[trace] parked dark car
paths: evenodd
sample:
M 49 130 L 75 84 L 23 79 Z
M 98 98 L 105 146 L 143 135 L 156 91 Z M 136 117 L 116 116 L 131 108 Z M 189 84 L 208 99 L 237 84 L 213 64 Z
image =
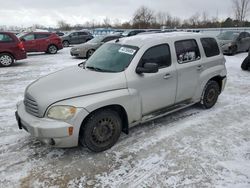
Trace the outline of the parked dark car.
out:
M 44 52 L 52 54 L 56 54 L 59 49 L 60 51 L 63 47 L 61 39 L 57 34 L 49 32 L 31 32 L 27 33 L 23 33 L 18 35 L 18 36 L 23 43 L 25 48 L 26 52 Z
M 138 29 L 134 30 L 127 30 L 122 33 L 122 37 L 128 37 L 136 35 L 139 33 L 146 32 L 146 30 L 143 30 Z
M 71 49 L 71 55 L 74 56 L 81 58 L 89 58 L 95 51 L 96 50 L 102 45 L 107 42 L 111 41 L 112 40 L 119 39 L 120 37 L 120 35 L 106 35 L 104 36 L 98 36 L 87 42 L 86 43 L 75 46 Z
M 250 46 L 250 35 L 248 32 L 230 31 L 226 31 L 217 36 L 218 40 L 224 54 L 234 55 L 235 54 L 239 52 L 245 52 L 249 50 Z
M 73 32 L 67 33 L 67 34 L 62 37 L 61 36 L 62 42 L 64 47 L 67 47 L 72 44 L 79 44 L 84 43 L 92 39 L 93 37 L 91 33 L 87 31 L 75 31 Z
M 8 32 L 0 32 L 0 66 L 5 67 L 11 66 L 14 62 L 15 60 L 19 60 L 27 58 L 27 56 L 22 42 L 17 38 L 15 34 Z
M 250 52 L 249 50 L 248 55 L 244 60 L 241 65 L 242 70 L 249 70 L 250 72 Z
M 59 36 L 64 36 L 65 34 L 65 33 L 58 31 L 56 32 L 55 33 Z

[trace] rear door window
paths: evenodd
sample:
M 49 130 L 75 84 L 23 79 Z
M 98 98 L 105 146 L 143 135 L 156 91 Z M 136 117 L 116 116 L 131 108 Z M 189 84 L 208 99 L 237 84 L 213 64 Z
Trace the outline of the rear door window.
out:
M 0 42 L 13 42 L 14 40 L 7 34 L 0 34 Z
M 215 39 L 213 38 L 201 38 L 201 42 L 205 53 L 206 57 L 211 57 L 216 56 L 220 54 L 220 51 L 217 43 Z
M 51 35 L 49 34 L 35 34 L 35 38 L 38 39 L 42 39 L 47 38 Z
M 175 46 L 177 58 L 178 63 L 181 64 L 198 60 L 200 59 L 200 53 L 199 48 L 197 44 L 196 40 L 192 39 L 188 39 L 188 40 L 177 41 L 175 42 Z

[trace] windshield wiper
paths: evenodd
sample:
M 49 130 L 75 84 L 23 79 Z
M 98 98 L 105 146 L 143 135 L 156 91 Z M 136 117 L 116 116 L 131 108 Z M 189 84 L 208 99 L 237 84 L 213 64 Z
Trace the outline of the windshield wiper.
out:
M 86 68 L 92 70 L 100 72 L 114 72 L 112 71 L 111 71 L 103 69 L 97 67 L 91 66 L 86 66 Z
M 86 67 L 84 67 L 86 63 L 86 61 L 83 62 L 78 64 L 78 68 L 79 67 L 84 69 Z

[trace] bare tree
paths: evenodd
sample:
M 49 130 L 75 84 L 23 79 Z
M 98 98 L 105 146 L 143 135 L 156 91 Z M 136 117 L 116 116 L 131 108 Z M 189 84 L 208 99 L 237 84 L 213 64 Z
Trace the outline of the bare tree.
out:
M 155 20 L 154 12 L 150 9 L 144 6 L 143 6 L 136 10 L 136 11 L 134 15 L 132 21 L 133 19 L 133 26 L 136 28 L 145 28 L 145 29 L 150 27 L 151 23 L 153 23 Z
M 103 21 L 103 26 L 106 27 L 111 27 L 111 21 L 107 16 Z
M 249 11 L 249 2 L 250 0 L 232 0 L 233 4 L 233 8 L 235 16 L 235 19 L 241 22 L 242 24 L 243 20 L 244 22 L 246 18 Z
M 58 27 L 60 30 L 67 31 L 71 29 L 71 28 L 70 24 L 69 24 L 62 20 L 60 20 L 60 22 L 59 20 L 57 24 L 58 26 Z

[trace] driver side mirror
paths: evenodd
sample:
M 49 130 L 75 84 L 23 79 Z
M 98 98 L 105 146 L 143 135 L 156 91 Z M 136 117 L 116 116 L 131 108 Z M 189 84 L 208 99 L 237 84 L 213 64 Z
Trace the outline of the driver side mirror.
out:
M 136 68 L 136 72 L 137 74 L 146 73 L 157 73 L 159 70 L 158 64 L 156 63 L 146 63 L 142 66 L 144 67 L 138 67 Z

